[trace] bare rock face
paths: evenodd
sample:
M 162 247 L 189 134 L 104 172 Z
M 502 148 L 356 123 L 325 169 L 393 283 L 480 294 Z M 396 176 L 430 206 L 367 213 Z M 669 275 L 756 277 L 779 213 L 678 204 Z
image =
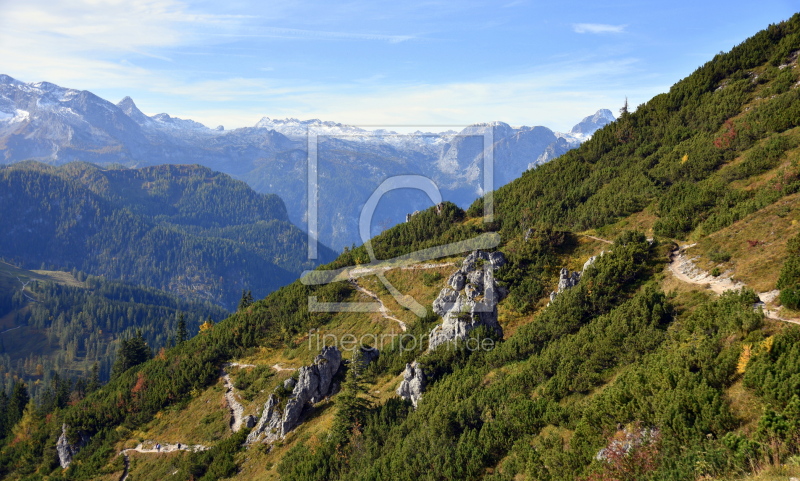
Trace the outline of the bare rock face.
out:
M 292 393 L 282 410 L 278 399 L 273 393 L 266 404 L 258 423 L 248 437 L 247 443 L 263 442 L 268 443 L 282 438 L 300 424 L 300 419 L 305 408 L 320 401 L 336 392 L 339 386 L 332 382 L 341 364 L 341 352 L 335 347 L 324 347 L 311 366 L 304 366 L 299 369 L 299 377 L 293 387 Z M 285 388 L 291 385 L 284 383 Z
M 407 365 L 403 374 L 404 378 L 397 390 L 397 394 L 403 399 L 411 401 L 415 409 L 425 389 L 425 376 L 422 368 L 418 366 L 416 361 Z
M 456 271 L 450 276 L 448 280 L 448 284 L 456 291 L 460 291 L 460 290 L 464 289 L 465 283 L 465 278 L 464 274 L 460 271 Z
M 497 285 L 494 276 L 495 270 L 503 266 L 506 261 L 501 252 L 488 253 L 481 251 L 474 251 L 462 261 L 461 268 L 450 276 L 448 283 L 450 287 L 444 288 L 433 303 L 433 311 L 443 317 L 443 323 L 432 330 L 429 337 L 429 351 L 449 341 L 466 339 L 472 330 L 483 324 L 502 336 L 502 329 L 497 320 L 497 304 L 507 293 L 505 289 Z
M 68 426 L 64 423 L 62 426 L 62 433 L 59 437 L 56 444 L 56 449 L 59 459 L 60 466 L 65 469 L 68 468 L 71 463 L 73 458 L 82 447 L 88 442 L 88 438 L 85 434 L 81 433 L 79 442 L 75 444 L 70 444 L 67 435 Z
M 433 311 L 438 315 L 444 317 L 446 313 L 453 309 L 456 302 L 459 298 L 458 292 L 449 288 L 444 288 L 433 302 L 432 307 Z M 463 290 L 464 285 L 462 281 L 461 285 Z
M 269 443 L 281 438 L 281 429 L 282 417 L 277 408 L 279 403 L 278 399 L 273 393 L 269 398 L 265 405 L 260 418 L 254 429 L 250 432 L 245 444 L 253 444 L 257 442 Z

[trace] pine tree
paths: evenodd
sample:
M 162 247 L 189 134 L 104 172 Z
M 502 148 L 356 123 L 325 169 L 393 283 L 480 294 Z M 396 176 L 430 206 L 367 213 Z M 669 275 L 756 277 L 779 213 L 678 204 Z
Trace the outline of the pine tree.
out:
M 184 313 L 180 313 L 178 319 L 177 323 L 176 338 L 176 346 L 188 340 L 188 332 Z
M 113 379 L 129 369 L 146 361 L 152 357 L 150 349 L 143 337 L 141 330 L 137 330 L 136 335 L 129 339 L 122 339 L 117 354 L 117 358 L 112 369 L 112 377 Z
M 86 394 L 96 391 L 100 386 L 99 365 L 96 361 L 92 366 L 89 380 L 86 387 Z
M 241 311 L 253 304 L 254 299 L 251 290 L 246 290 L 248 291 L 242 290 L 242 297 L 240 301 L 238 306 L 238 310 Z
M 26 386 L 24 382 L 19 382 L 14 384 L 10 398 L 8 402 L 8 406 L 6 424 L 7 431 L 10 431 L 16 423 L 20 420 L 25 409 L 30 400 L 30 397 Z
M 371 400 L 363 395 L 368 395 L 368 389 L 362 378 L 361 373 L 363 363 L 359 351 L 348 364 L 348 368 L 345 380 L 342 385 L 342 389 L 336 398 L 337 411 L 335 415 L 332 431 L 332 438 L 339 445 L 347 444 L 350 433 L 355 426 L 363 425 L 365 415 L 372 405 Z

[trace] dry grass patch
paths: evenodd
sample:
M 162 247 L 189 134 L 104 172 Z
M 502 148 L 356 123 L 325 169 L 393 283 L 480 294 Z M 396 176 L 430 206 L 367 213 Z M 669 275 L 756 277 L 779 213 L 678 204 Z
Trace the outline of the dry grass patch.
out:
M 708 271 L 716 267 L 722 272 L 730 270 L 734 278 L 743 282 L 758 292 L 764 292 L 774 289 L 785 255 L 787 240 L 800 232 L 800 194 L 794 194 L 760 210 L 729 226 L 698 241 L 697 246 L 692 249 L 692 254 L 701 256 L 695 262 L 698 267 Z M 729 256 L 729 261 L 723 261 Z

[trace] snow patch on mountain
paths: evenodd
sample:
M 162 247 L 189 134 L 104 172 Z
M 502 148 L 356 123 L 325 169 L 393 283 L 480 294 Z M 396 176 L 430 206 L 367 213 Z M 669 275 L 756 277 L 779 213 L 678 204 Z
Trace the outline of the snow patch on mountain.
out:
M 16 109 L 12 112 L 6 112 L 0 111 L 0 122 L 4 122 L 9 124 L 20 123 L 28 120 L 31 114 L 27 111 Z

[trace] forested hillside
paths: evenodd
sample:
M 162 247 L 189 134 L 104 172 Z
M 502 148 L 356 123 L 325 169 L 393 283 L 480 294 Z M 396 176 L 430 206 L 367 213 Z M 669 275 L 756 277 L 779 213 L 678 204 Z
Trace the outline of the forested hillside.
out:
M 665 93 L 622 115 L 579 148 L 526 174 L 494 194 L 494 219 L 483 218 L 481 201 L 465 212 L 450 204 L 436 206 L 371 240 L 378 259 L 395 258 L 395 264 L 370 264 L 366 246 L 353 248 L 322 269 L 343 269 L 343 281 L 320 286 L 295 282 L 252 304 L 244 302 L 234 315 L 148 361 L 133 365 L 98 390 L 74 393 L 71 406 L 21 406 L 19 388 L 0 400 L 10 407 L 0 459 L 0 476 L 9 479 L 144 479 L 433 480 L 446 479 L 629 480 L 782 479 L 800 476 L 800 311 L 800 143 L 800 13 L 721 54 Z M 300 405 L 300 424 L 287 432 L 273 422 L 275 412 L 296 407 L 310 372 L 320 373 L 327 362 L 315 357 L 327 342 L 343 350 L 346 362 L 330 380 L 342 388 Z M 477 304 L 496 299 L 498 331 L 482 325 L 429 351 L 428 337 L 448 323 L 476 320 L 474 310 L 453 307 L 441 321 L 442 302 L 461 291 Z M 487 232 L 500 232 L 499 256 L 461 255 L 402 264 L 404 254 L 476 237 Z M 314 313 L 312 302 L 339 308 L 342 302 L 378 303 L 375 313 L 356 308 Z M 267 443 L 246 441 L 257 416 L 266 421 Z M 381 353 L 370 361 L 357 349 L 366 337 Z M 55 444 L 75 452 L 67 469 L 61 467 Z M 395 393 L 418 378 L 413 404 Z M 429 313 L 415 317 L 403 295 L 413 296 Z M 179 446 L 164 453 L 154 448 L 156 443 Z
M 315 265 L 307 260 L 306 235 L 289 222 L 283 202 L 276 196 L 257 194 L 242 182 L 200 166 L 161 166 L 138 169 L 104 169 L 90 164 L 74 163 L 56 168 L 37 163 L 29 162 L 0 168 L 0 221 L 6 228 L 0 240 L 0 256 L 23 268 L 76 269 L 93 275 L 166 290 L 185 298 L 214 302 L 230 309 L 235 307 L 243 289 L 250 290 L 260 297 L 297 278 L 300 272 Z M 331 259 L 331 252 L 321 246 L 321 259 Z
M 26 382 L 30 396 L 36 399 L 57 379 L 64 380 L 89 379 L 94 371 L 99 382 L 106 382 L 111 374 L 120 339 L 132 338 L 140 333 L 154 352 L 174 344 L 181 318 L 188 336 L 197 333 L 201 324 L 209 320 L 216 322 L 228 316 L 229 312 L 211 303 L 185 300 L 163 291 L 111 281 L 77 272 L 75 276 L 67 272 L 49 271 L 31 272 L 0 263 L 0 383 L 10 392 L 14 383 Z

